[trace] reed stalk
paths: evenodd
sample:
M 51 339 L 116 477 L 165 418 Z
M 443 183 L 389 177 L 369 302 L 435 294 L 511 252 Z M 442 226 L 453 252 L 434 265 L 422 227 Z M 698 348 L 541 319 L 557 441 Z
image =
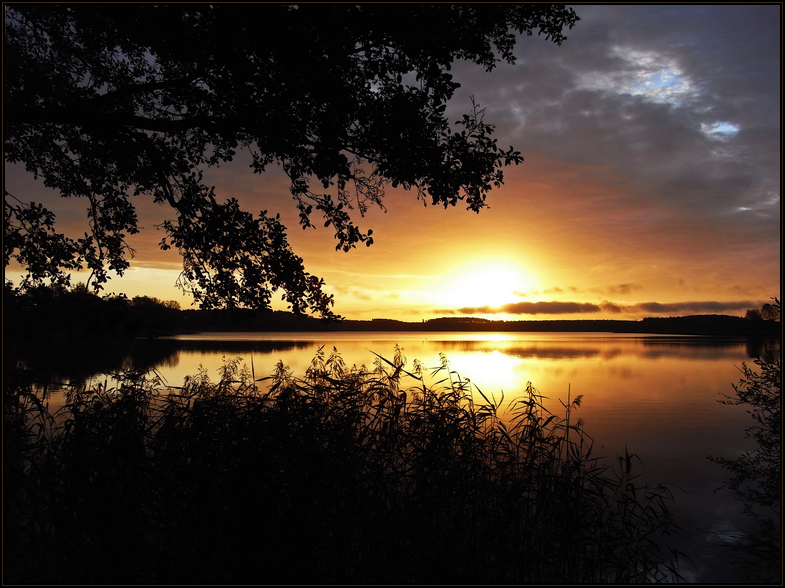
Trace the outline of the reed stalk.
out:
M 13 442 L 5 463 L 6 514 L 14 534 L 6 537 L 6 581 L 13 583 L 477 583 L 534 584 L 662 581 L 677 578 L 678 557 L 661 543 L 674 526 L 667 509 L 671 496 L 666 486 L 641 484 L 633 470 L 633 455 L 626 454 L 617 468 L 592 455 L 593 441 L 570 416 L 582 399 L 568 394 L 565 418 L 549 413 L 533 385 L 504 409 L 452 369 L 446 359 L 431 371 L 415 361 L 411 370 L 398 346 L 390 360 L 376 354 L 373 367 L 347 366 L 336 350 L 328 354 L 321 348 L 303 377 L 297 379 L 281 361 L 270 376 L 259 378 L 237 358 L 226 360 L 215 383 L 203 369 L 178 387 L 166 386 L 154 375 L 120 373 L 117 387 L 96 386 L 73 391 L 61 414 L 49 416 L 28 386 L 6 379 L 6 425 Z M 61 425 L 40 428 L 41 419 Z

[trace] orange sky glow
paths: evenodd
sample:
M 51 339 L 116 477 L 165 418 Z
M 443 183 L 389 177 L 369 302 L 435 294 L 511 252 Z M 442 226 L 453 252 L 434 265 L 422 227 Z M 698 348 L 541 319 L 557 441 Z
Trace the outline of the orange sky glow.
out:
M 781 294 L 780 150 L 780 6 L 633 6 L 575 6 L 581 19 L 561 48 L 535 37 L 520 39 L 517 65 L 501 65 L 491 73 L 457 62 L 454 77 L 462 85 L 448 106 L 448 115 L 456 117 L 470 108 L 470 95 L 484 108 L 503 149 L 512 144 L 526 159 L 520 166 L 505 169 L 505 186 L 491 191 L 487 208 L 476 215 L 460 206 L 446 209 L 417 201 L 415 193 L 389 189 L 385 199 L 386 212 L 371 209 L 357 224 L 374 230 L 374 245 L 346 252 L 336 251 L 331 228 L 300 229 L 285 175 L 273 167 L 264 176 L 254 175 L 241 154 L 231 163 L 204 173 L 220 198 L 237 198 L 247 211 L 280 212 L 294 251 L 304 259 L 307 272 L 324 278 L 327 292 L 335 295 L 335 312 L 349 319 L 387 318 L 414 321 L 444 316 L 473 316 L 498 320 L 565 319 L 619 319 L 696 314 L 741 315 Z M 105 292 L 154 296 L 190 307 L 190 299 L 174 287 L 181 266 L 177 252 L 157 249 L 164 232 L 155 229 L 170 210 L 137 196 L 140 233 L 127 240 L 136 251 L 130 270 L 106 284 Z M 23 200 L 41 202 L 56 212 L 60 225 L 78 236 L 86 228 L 85 203 L 61 199 L 17 167 L 6 166 L 6 189 Z M 6 267 L 6 279 L 19 283 L 19 267 Z M 72 282 L 86 281 L 87 274 L 75 273 Z

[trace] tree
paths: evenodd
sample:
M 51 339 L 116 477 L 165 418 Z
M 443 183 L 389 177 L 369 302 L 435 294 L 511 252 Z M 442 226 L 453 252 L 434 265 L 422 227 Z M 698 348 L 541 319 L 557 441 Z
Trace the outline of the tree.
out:
M 746 320 L 759 321 L 763 320 L 761 310 L 757 309 L 748 309 L 745 315 Z
M 781 320 L 780 305 L 778 299 L 775 298 L 775 304 L 767 303 L 763 304 L 761 308 L 761 316 L 763 320 L 768 320 L 778 322 Z
M 232 307 L 269 308 L 272 292 L 280 289 L 294 312 L 312 311 L 331 317 L 332 298 L 322 291 L 323 281 L 305 272 L 301 259 L 292 252 L 279 216 L 246 213 L 233 199 L 223 202 L 202 180 L 204 168 L 230 161 L 239 149 L 249 150 L 256 174 L 279 164 L 291 180 L 291 191 L 303 228 L 312 227 L 315 214 L 335 230 L 338 250 L 372 243 L 372 230 L 361 231 L 351 216 L 382 204 L 387 186 L 416 190 L 417 198 L 447 207 L 462 202 L 475 213 L 485 206 L 487 192 L 503 183 L 502 167 L 523 161 L 520 152 L 499 148 L 477 105 L 452 127 L 445 116 L 446 104 L 458 86 L 449 73 L 452 61 L 462 59 L 492 70 L 499 61 L 514 63 L 515 33 L 531 35 L 534 30 L 559 45 L 579 18 L 563 5 L 480 4 L 360 4 L 249 5 L 220 3 L 211 5 L 101 4 L 5 4 L 4 75 L 5 161 L 19 163 L 65 197 L 86 198 L 90 233 L 75 240 L 56 232 L 54 215 L 40 205 L 4 195 L 4 254 L 6 267 L 13 257 L 28 269 L 28 282 L 67 281 L 63 271 L 87 266 L 97 290 L 112 271 L 121 275 L 129 266 L 126 236 L 139 232 L 132 198 L 143 194 L 171 207 L 161 248 L 177 247 L 184 261 L 178 285 L 193 294 L 203 308 Z
M 777 297 L 773 297 L 774 304 L 768 303 L 763 304 L 760 309 L 749 309 L 746 313 L 745 318 L 749 320 L 759 321 L 763 320 L 775 322 L 780 322 L 781 318 L 780 306 L 780 302 Z

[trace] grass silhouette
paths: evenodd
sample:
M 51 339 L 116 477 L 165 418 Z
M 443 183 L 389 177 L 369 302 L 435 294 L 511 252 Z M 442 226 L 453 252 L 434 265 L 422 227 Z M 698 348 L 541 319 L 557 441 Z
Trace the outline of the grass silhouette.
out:
M 538 391 L 529 384 L 524 395 L 503 407 L 451 370 L 446 358 L 432 370 L 415 361 L 409 370 L 398 346 L 391 360 L 377 355 L 372 368 L 347 366 L 338 353 L 320 349 L 306 373 L 298 378 L 280 361 L 271 376 L 259 378 L 238 359 L 225 360 L 215 383 L 204 369 L 186 379 L 180 388 L 165 386 L 154 372 L 118 374 L 117 386 L 100 385 L 68 391 L 65 408 L 51 415 L 40 388 L 17 372 L 4 375 L 4 419 L 5 583 L 176 583 L 180 584 L 399 583 L 634 583 L 676 579 L 679 554 L 662 545 L 663 537 L 675 527 L 668 508 L 672 496 L 666 486 L 641 484 L 633 470 L 635 455 L 627 453 L 610 466 L 592 455 L 592 440 L 571 415 L 582 399 L 567 399 L 564 418 L 547 412 Z

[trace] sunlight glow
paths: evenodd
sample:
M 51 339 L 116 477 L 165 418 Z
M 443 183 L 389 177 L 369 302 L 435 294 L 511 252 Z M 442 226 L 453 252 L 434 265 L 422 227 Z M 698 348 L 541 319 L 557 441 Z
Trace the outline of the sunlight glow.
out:
M 461 264 L 455 267 L 448 278 L 444 288 L 439 294 L 440 301 L 456 308 L 463 307 L 488 306 L 497 307 L 520 299 L 520 293 L 538 287 L 539 280 L 523 265 L 513 260 L 480 259 L 470 264 Z

